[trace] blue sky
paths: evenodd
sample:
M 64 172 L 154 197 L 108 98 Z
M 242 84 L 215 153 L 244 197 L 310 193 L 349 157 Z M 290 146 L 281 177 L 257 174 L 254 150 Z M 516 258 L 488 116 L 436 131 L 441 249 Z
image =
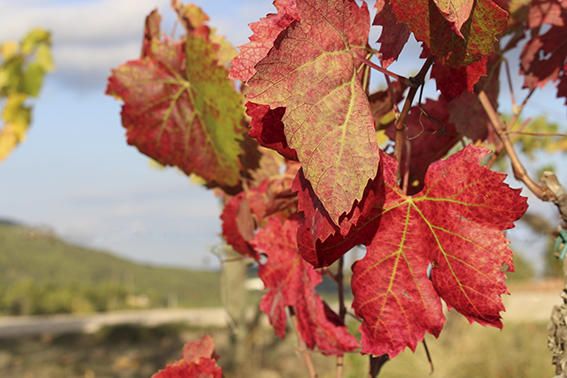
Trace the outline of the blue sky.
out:
M 119 117 L 120 103 L 104 95 L 105 80 L 111 68 L 138 55 L 144 16 L 157 6 L 167 15 L 169 0 L 0 0 L 0 40 L 17 39 L 33 26 L 43 26 L 53 31 L 57 71 L 49 77 L 40 98 L 35 107 L 33 126 L 26 141 L 0 167 L 0 217 L 8 217 L 33 225 L 50 227 L 69 240 L 109 250 L 124 256 L 146 262 L 192 266 L 217 266 L 217 261 L 208 251 L 219 243 L 219 204 L 211 192 L 191 183 L 182 175 L 171 169 L 163 171 L 152 168 L 145 157 L 126 144 Z M 237 45 L 244 43 L 249 33 L 246 25 L 273 9 L 270 0 L 196 0 L 211 17 L 211 24 Z M 550 87 L 534 98 L 528 114 L 544 113 L 557 122 L 565 123 L 565 109 L 554 98 L 554 91 Z M 393 69 L 405 75 L 416 69 L 417 46 L 413 44 Z M 525 233 L 518 233 L 520 241 L 530 237 Z M 434 85 L 429 85 L 427 93 L 434 94 Z M 552 213 L 549 207 L 541 207 L 541 211 Z M 171 15 L 165 19 L 171 25 Z

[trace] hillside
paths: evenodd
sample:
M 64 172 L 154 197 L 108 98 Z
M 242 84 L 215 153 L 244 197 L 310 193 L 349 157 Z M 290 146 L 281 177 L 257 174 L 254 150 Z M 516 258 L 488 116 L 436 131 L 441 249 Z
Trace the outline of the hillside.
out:
M 71 312 L 91 312 L 130 308 L 163 307 L 176 304 L 185 307 L 215 306 L 220 304 L 218 273 L 142 265 L 102 252 L 67 243 L 51 233 L 3 221 L 0 225 L 0 314 L 37 314 Z

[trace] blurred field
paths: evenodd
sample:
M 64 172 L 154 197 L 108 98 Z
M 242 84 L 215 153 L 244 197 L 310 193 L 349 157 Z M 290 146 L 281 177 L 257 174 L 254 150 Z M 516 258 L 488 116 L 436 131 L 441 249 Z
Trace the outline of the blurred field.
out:
M 52 338 L 22 338 L 16 341 L 0 341 L 0 377 L 56 378 L 76 377 L 148 377 L 167 362 L 178 358 L 184 341 L 196 338 L 205 333 L 213 334 L 218 347 L 219 363 L 224 366 L 227 377 L 273 378 L 280 377 L 285 378 L 306 377 L 301 360 L 295 354 L 295 336 L 290 336 L 282 343 L 277 343 L 270 329 L 265 329 L 256 339 L 257 345 L 246 369 L 234 369 L 230 367 L 231 352 L 228 348 L 228 339 L 223 329 L 192 329 L 178 324 L 153 328 L 126 326 L 107 328 L 92 335 L 69 335 Z M 447 327 L 438 340 L 428 336 L 427 341 L 433 357 L 435 372 L 429 376 L 429 367 L 423 349 L 420 345 L 415 353 L 408 351 L 387 363 L 380 377 L 390 378 L 405 377 L 474 378 L 540 378 L 553 376 L 546 344 L 546 323 L 509 324 L 503 331 L 468 325 L 462 318 L 450 316 Z M 346 357 L 345 376 L 351 378 L 366 376 L 367 358 L 353 354 Z M 321 377 L 334 377 L 334 358 L 328 358 L 315 354 L 314 360 Z
M 19 225 L 0 222 L 0 314 L 9 315 L 24 315 L 66 313 L 87 313 L 136 308 L 150 308 L 176 306 L 187 307 L 207 307 L 220 305 L 219 284 L 219 273 L 193 270 L 155 267 L 134 263 L 107 253 L 74 245 L 66 242 L 49 232 Z

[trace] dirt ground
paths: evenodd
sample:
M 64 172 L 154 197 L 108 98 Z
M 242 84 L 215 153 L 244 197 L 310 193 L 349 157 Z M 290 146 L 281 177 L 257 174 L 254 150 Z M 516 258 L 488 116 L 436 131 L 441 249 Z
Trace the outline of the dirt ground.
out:
M 225 376 L 239 378 L 293 378 L 306 376 L 304 367 L 296 352 L 296 340 L 292 334 L 280 343 L 269 328 L 263 329 L 255 340 L 255 346 L 247 368 L 230 365 L 232 353 L 226 329 L 217 327 L 193 327 L 171 324 L 154 327 L 134 326 L 116 326 L 104 328 L 93 334 L 70 334 L 53 337 L 45 336 L 24 337 L 0 340 L 0 377 L 11 378 L 97 378 L 126 378 L 149 377 L 167 363 L 178 359 L 184 342 L 209 333 L 214 337 L 220 357 L 219 364 L 225 368 Z M 546 346 L 546 326 L 551 307 L 559 302 L 560 282 L 535 285 L 511 286 L 512 295 L 505 299 L 508 311 L 504 316 L 504 329 L 500 330 L 468 324 L 463 318 L 453 313 L 449 314 L 447 324 L 439 339 L 427 335 L 426 339 L 433 358 L 435 370 L 432 376 L 422 345 L 415 352 L 407 351 L 386 364 L 381 377 L 389 378 L 414 377 L 453 378 L 534 378 L 551 377 L 553 372 Z M 345 357 L 345 378 L 366 377 L 368 358 L 354 354 Z M 335 359 L 313 353 L 314 360 L 321 378 L 335 377 Z

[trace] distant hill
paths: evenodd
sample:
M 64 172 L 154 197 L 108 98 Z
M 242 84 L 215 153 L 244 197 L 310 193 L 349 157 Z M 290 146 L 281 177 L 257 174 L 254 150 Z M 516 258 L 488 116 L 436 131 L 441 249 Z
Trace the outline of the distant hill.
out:
M 220 304 L 219 283 L 219 273 L 184 269 L 164 268 L 139 264 L 99 251 L 74 245 L 63 241 L 51 231 L 26 227 L 8 220 L 0 220 L 0 314 L 40 314 L 72 312 L 89 312 L 133 308 L 176 306 L 189 307 L 216 306 Z

